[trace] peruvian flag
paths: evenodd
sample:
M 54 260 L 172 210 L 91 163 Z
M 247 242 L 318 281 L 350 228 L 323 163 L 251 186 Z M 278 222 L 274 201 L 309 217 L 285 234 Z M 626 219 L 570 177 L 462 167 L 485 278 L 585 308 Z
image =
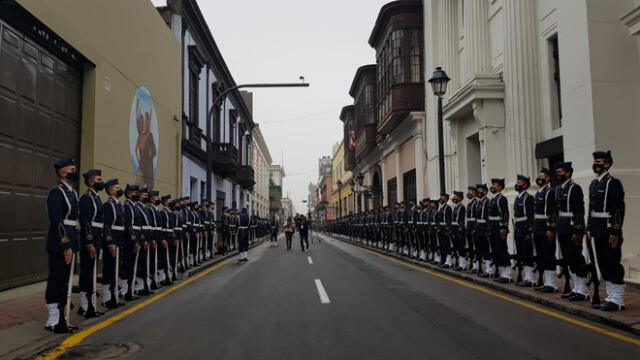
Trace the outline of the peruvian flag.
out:
M 356 150 L 356 143 L 355 132 L 353 131 L 351 131 L 349 137 L 349 150 L 353 152 Z

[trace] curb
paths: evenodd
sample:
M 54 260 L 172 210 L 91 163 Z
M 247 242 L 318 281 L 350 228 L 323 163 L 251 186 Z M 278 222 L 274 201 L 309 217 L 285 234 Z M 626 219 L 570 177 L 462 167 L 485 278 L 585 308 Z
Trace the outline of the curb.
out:
M 556 299 L 537 296 L 536 294 L 523 291 L 513 285 L 504 285 L 496 283 L 492 281 L 465 273 L 442 268 L 419 260 L 409 259 L 403 256 L 380 249 L 375 248 L 359 243 L 354 243 L 333 235 L 323 235 L 350 245 L 359 247 L 418 266 L 453 277 L 486 287 L 509 295 L 523 299 L 588 320 L 605 325 L 640 336 L 640 321 L 633 319 L 628 319 L 598 310 L 583 307 Z
M 39 340 L 0 356 L 0 359 L 13 359 L 17 360 L 28 359 L 34 359 L 40 354 L 64 341 L 65 338 L 72 334 L 56 334 Z M 223 256 L 219 256 L 203 264 L 196 268 L 188 270 L 185 277 L 177 282 L 187 279 L 220 263 L 238 255 L 237 250 Z M 105 320 L 131 307 L 131 303 L 125 303 L 125 305 L 117 309 L 117 311 L 108 311 L 105 315 L 98 318 L 86 319 L 74 325 L 81 327 L 80 332 L 94 324 Z M 249 245 L 249 249 L 252 249 L 263 244 L 267 240 L 260 240 Z M 172 287 L 172 286 L 161 288 L 161 292 Z

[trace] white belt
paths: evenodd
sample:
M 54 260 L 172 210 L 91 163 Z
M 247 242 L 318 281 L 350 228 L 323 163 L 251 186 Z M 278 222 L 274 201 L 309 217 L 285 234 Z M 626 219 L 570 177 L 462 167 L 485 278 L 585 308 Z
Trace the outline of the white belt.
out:
M 70 220 L 64 219 L 63 222 L 63 224 L 69 226 L 73 226 L 77 227 L 78 225 L 78 221 L 76 220 Z
M 442 225 L 446 226 L 448 224 L 445 222 L 439 222 L 439 225 L 443 226 Z
M 103 227 L 103 223 L 93 222 L 92 221 L 91 226 L 94 227 L 102 229 Z
M 418 225 L 423 225 L 426 223 L 422 222 L 417 222 Z
M 535 219 L 542 220 L 547 220 L 548 218 L 549 217 L 543 214 L 535 214 L 534 217 Z
M 598 212 L 592 211 L 590 214 L 591 217 L 596 218 L 602 218 L 607 219 L 605 218 L 610 218 L 610 214 L 607 212 Z
M 154 227 L 153 230 L 158 231 L 162 231 L 162 228 L 160 227 Z
M 572 212 L 564 212 L 560 211 L 559 214 L 560 217 L 572 217 L 574 216 Z
M 525 216 L 523 217 L 518 217 L 514 218 L 514 222 L 517 223 L 526 221 L 529 219 Z
M 153 227 L 149 226 L 142 226 L 142 230 L 153 230 Z
M 124 231 L 124 226 L 114 225 L 112 225 L 111 228 L 111 230 L 122 231 Z
M 210 225 L 211 223 L 212 222 L 206 221 L 205 224 Z
M 482 223 L 480 224 L 486 223 L 486 220 L 484 219 L 479 219 L 478 218 L 477 223 Z
M 502 217 L 498 216 L 490 216 L 489 215 L 488 220 L 493 221 L 501 221 L 502 219 Z
M 452 222 L 452 225 L 459 226 L 461 225 L 457 222 Z
M 240 226 L 239 229 L 248 229 L 248 227 L 244 226 Z
M 133 229 L 139 231 L 140 231 L 143 229 L 139 226 L 132 226 Z
M 177 231 L 182 231 L 182 227 L 176 227 L 172 230 Z
M 193 226 L 193 222 L 188 222 L 187 224 L 191 226 Z
M 164 231 L 169 233 L 173 233 L 175 231 L 172 229 L 165 229 Z

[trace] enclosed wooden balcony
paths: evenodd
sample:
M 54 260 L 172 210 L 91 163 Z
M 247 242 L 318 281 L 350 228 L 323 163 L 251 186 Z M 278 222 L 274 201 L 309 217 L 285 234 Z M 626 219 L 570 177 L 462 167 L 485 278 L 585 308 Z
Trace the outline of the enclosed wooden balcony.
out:
M 211 160 L 213 172 L 223 177 L 226 177 L 236 172 L 240 169 L 238 158 L 238 150 L 233 144 L 227 143 L 212 143 L 212 156 Z
M 187 153 L 205 162 L 206 162 L 206 147 L 206 143 L 204 140 L 205 136 L 202 130 L 194 123 L 190 121 L 185 117 L 183 117 L 182 126 L 183 124 L 182 139 L 182 146 L 183 152 Z
M 239 185 L 244 189 L 248 189 L 252 190 L 255 183 L 255 175 L 253 167 L 246 165 L 248 166 L 241 166 L 238 171 L 235 177 Z

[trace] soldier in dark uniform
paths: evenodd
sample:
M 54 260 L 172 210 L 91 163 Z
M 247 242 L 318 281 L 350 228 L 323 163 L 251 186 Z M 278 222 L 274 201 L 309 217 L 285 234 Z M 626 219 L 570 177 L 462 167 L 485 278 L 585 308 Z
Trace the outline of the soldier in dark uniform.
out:
M 621 181 L 608 173 L 613 163 L 611 152 L 598 151 L 593 153 L 593 169 L 597 176 L 589 186 L 589 195 L 588 236 L 593 238 L 599 266 L 602 276 L 605 281 L 606 298 L 599 308 L 605 311 L 619 311 L 625 309 L 624 302 L 625 285 L 624 280 L 624 267 L 620 264 L 621 258 L 621 247 L 623 242 L 622 229 L 625 213 L 624 191 Z
M 429 246 L 430 253 L 429 256 L 428 261 L 434 264 L 440 264 L 440 259 L 439 250 L 437 236 L 437 212 L 438 200 L 430 200 L 429 205 L 429 211 L 427 217 L 428 221 L 427 226 Z
M 172 219 L 174 227 L 174 245 L 172 248 L 172 253 L 175 256 L 171 259 L 174 266 L 174 277 L 177 277 L 178 272 L 185 272 L 186 266 L 184 256 L 184 220 L 181 208 L 183 199 L 179 198 L 173 201 L 171 205 L 172 209 Z
M 118 272 L 120 259 L 119 248 L 122 244 L 124 235 L 124 209 L 119 199 L 124 194 L 119 184 L 118 179 L 113 179 L 105 182 L 105 190 L 108 196 L 108 201 L 103 204 L 104 223 L 103 232 L 103 276 L 101 299 L 103 306 L 109 309 L 113 309 L 118 307 L 117 296 L 118 298 L 117 284 L 119 276 Z
M 524 279 L 516 284 L 521 287 L 531 287 L 536 283 L 534 275 L 533 228 L 534 218 L 534 198 L 527 191 L 530 186 L 530 178 L 523 175 L 517 175 L 517 181 L 515 185 L 515 189 L 518 193 L 514 201 L 514 210 L 513 214 L 514 220 L 514 238 L 516 249 L 516 255 L 518 263 L 523 267 Z
M 476 190 L 478 201 L 475 210 L 475 217 L 476 221 L 475 230 L 475 244 L 478 261 L 485 265 L 483 270 L 481 266 L 478 270 L 479 277 L 492 277 L 494 274 L 494 270 L 492 264 L 490 250 L 490 234 L 487 226 L 487 222 L 489 215 L 489 200 L 486 195 L 488 191 L 486 184 L 476 184 Z
M 542 168 L 536 179 L 536 183 L 539 188 L 534 198 L 535 202 L 534 227 L 533 231 L 535 248 L 537 254 L 536 258 L 540 272 L 543 271 L 543 286 L 535 289 L 544 293 L 552 293 L 557 291 L 556 252 L 556 241 L 555 236 L 551 231 L 550 224 L 555 225 L 557 214 L 554 189 L 550 186 L 551 174 L 550 170 L 546 168 Z
M 80 197 L 79 204 L 80 240 L 80 274 L 79 278 L 80 296 L 80 306 L 77 313 L 91 319 L 102 314 L 96 310 L 96 296 L 95 292 L 96 286 L 97 261 L 101 247 L 101 242 L 103 227 L 103 215 L 102 202 L 97 192 L 104 190 L 104 183 L 102 179 L 100 170 L 93 169 L 83 174 L 85 184 L 89 189 Z
M 584 201 L 582 188 L 577 184 L 572 181 L 573 168 L 571 162 L 565 162 L 556 164 L 555 175 L 559 184 L 555 189 L 556 203 L 558 211 L 558 218 L 556 223 L 555 230 L 563 259 L 569 266 L 571 277 L 573 281 L 573 289 L 568 293 L 562 294 L 561 298 L 566 298 L 572 301 L 585 301 L 589 300 L 589 291 L 587 285 L 587 272 L 585 268 L 585 259 L 582 253 L 582 242 L 585 230 L 584 217 Z
M 249 228 L 251 220 L 247 212 L 246 208 L 243 208 L 238 218 L 238 247 L 240 255 L 238 262 L 248 262 L 249 237 Z
M 417 232 L 418 230 L 418 226 L 419 210 L 416 203 L 413 201 L 409 201 L 408 220 L 408 242 L 408 249 L 407 253 L 409 258 L 417 258 L 419 249 Z
M 75 258 L 75 253 L 78 248 L 78 196 L 72 186 L 79 180 L 76 162 L 72 159 L 57 161 L 54 166 L 60 184 L 50 190 L 47 199 L 47 208 L 50 225 L 48 232 L 46 249 L 48 254 L 48 266 L 49 272 L 45 295 L 48 317 L 45 328 L 56 333 L 67 333 L 73 331 L 74 327 L 68 325 L 65 313 L 65 307 L 68 301 L 69 280 Z
M 439 204 L 436 217 L 437 229 L 437 234 L 440 258 L 440 265 L 445 268 L 449 268 L 452 267 L 451 245 L 451 232 L 452 210 L 448 203 L 450 195 L 445 193 L 442 193 L 439 200 Z
M 424 199 L 420 201 L 420 210 L 418 215 L 417 224 L 418 242 L 420 249 L 418 256 L 418 258 L 422 260 L 426 260 L 427 254 L 427 243 L 426 226 L 426 222 L 428 211 L 428 199 Z
M 137 204 L 140 197 L 138 185 L 127 185 L 124 192 L 126 199 L 124 205 L 124 217 L 125 235 L 122 248 L 123 252 L 122 271 L 120 286 L 120 294 L 125 300 L 130 301 L 137 299 L 133 294 L 134 290 L 135 276 L 136 269 L 138 265 L 139 251 L 142 234 L 142 216 Z
M 151 243 L 153 240 L 153 228 L 149 214 L 146 205 L 150 203 L 149 191 L 148 188 L 140 188 L 139 191 L 140 198 L 136 204 L 140 214 L 141 224 L 141 230 L 142 234 L 140 238 L 141 242 L 140 254 L 138 258 L 137 275 L 134 290 L 138 291 L 140 295 L 148 296 L 152 294 L 150 287 L 150 252 Z
M 493 195 L 489 202 L 488 230 L 490 235 L 490 242 L 493 261 L 498 270 L 496 281 L 500 283 L 509 283 L 512 281 L 511 274 L 511 266 L 510 257 L 507 244 L 507 240 L 509 217 L 508 201 L 501 192 L 504 188 L 504 179 L 493 178 L 490 190 Z
M 465 245 L 466 217 L 466 210 L 462 202 L 464 198 L 464 193 L 459 191 L 454 191 L 454 195 L 452 201 L 454 205 L 452 209 L 451 232 L 451 237 L 454 251 L 453 254 L 457 260 L 457 264 L 455 270 L 459 271 L 467 269 L 467 257 Z
M 270 221 L 270 236 L 271 246 L 278 246 L 277 238 L 278 236 L 279 224 L 274 215 Z
M 160 214 L 158 207 L 160 204 L 160 196 L 159 191 L 149 191 L 149 202 L 146 209 L 147 210 L 147 214 L 151 229 L 150 231 L 151 237 L 149 240 L 149 257 L 150 261 L 149 265 L 150 289 L 153 290 L 160 288 L 160 282 L 158 278 L 158 270 L 162 266 L 158 263 L 163 259 L 158 257 L 158 244 L 163 237 L 163 234 L 161 229 Z
M 165 195 L 161 197 L 161 203 L 163 207 L 159 215 L 159 224 L 162 234 L 160 239 L 158 256 L 159 262 L 158 266 L 162 271 L 159 280 L 163 286 L 167 286 L 171 285 L 172 279 L 172 265 L 176 263 L 171 261 L 172 250 L 174 245 L 175 233 L 174 228 L 175 228 L 172 211 L 170 207 L 171 201 L 171 195 Z
M 478 203 L 476 190 L 476 186 L 468 186 L 467 196 L 468 202 L 466 208 L 466 253 L 470 262 L 470 273 L 479 273 L 480 262 L 475 243 L 475 233 L 476 219 L 475 215 L 477 203 Z

